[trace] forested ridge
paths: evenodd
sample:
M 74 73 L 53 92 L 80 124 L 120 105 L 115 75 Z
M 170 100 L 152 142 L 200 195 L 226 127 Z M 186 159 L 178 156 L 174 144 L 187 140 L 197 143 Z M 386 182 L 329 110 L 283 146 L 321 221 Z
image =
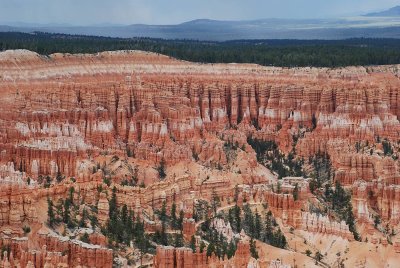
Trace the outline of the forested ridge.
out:
M 266 66 L 297 67 L 313 66 L 318 67 L 335 67 L 359 65 L 375 65 L 400 64 L 400 39 L 366 39 L 328 40 L 241 40 L 221 42 L 215 42 L 188 40 L 171 40 L 144 38 L 128 38 L 130 39 L 72 35 L 41 33 L 31 33 L 1 32 L 0 37 L 0 51 L 11 49 L 27 49 L 45 55 L 58 52 L 63 53 L 94 53 L 103 51 L 124 50 L 138 50 L 149 51 L 163 54 L 183 60 L 207 63 L 254 63 Z

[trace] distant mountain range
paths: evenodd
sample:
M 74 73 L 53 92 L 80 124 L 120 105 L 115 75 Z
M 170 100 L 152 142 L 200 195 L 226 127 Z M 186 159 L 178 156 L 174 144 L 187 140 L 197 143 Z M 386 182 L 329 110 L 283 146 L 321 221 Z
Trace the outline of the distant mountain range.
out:
M 69 34 L 127 38 L 138 37 L 163 38 L 166 39 L 186 39 L 220 41 L 244 39 L 328 39 L 367 38 L 400 38 L 400 7 L 395 7 L 386 11 L 375 13 L 371 13 L 364 16 L 335 19 L 267 19 L 243 21 L 223 21 L 203 19 L 195 20 L 175 25 L 152 25 L 138 24 L 122 26 L 116 25 L 79 26 L 57 25 L 36 25 L 30 26 L 26 24 L 0 25 L 0 31 L 31 32 L 43 32 Z
M 400 17 L 400 6 L 396 6 L 396 7 L 391 8 L 387 10 L 380 12 L 376 12 L 367 14 L 364 16 L 375 17 Z

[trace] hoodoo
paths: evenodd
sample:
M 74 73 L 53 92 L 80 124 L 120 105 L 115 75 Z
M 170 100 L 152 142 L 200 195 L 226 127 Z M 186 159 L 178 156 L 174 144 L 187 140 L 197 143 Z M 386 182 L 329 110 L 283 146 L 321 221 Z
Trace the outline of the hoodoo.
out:
M 137 267 L 142 264 L 157 267 L 311 267 L 323 263 L 324 267 L 360 267 L 361 262 L 370 267 L 392 267 L 399 260 L 400 184 L 399 161 L 400 121 L 400 66 L 350 67 L 332 69 L 264 67 L 250 64 L 200 64 L 177 60 L 163 55 L 138 51 L 121 51 L 92 54 L 53 54 L 46 57 L 26 50 L 0 51 L 0 244 L 2 251 L 1 267 L 111 267 L 115 265 Z

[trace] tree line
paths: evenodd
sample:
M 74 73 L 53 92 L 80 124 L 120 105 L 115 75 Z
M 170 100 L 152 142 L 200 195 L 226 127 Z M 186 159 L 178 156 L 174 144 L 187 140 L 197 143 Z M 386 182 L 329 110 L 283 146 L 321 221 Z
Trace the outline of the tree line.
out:
M 44 33 L 40 32 L 30 33 L 0 32 L 0 51 L 11 49 L 27 49 L 43 55 L 48 55 L 54 53 L 95 53 L 103 51 L 128 50 L 140 50 L 154 52 L 189 61 L 207 63 L 254 63 L 266 66 L 299 67 L 311 66 L 320 67 L 338 67 L 354 65 L 360 65 L 367 66 L 372 65 L 395 64 L 400 63 L 400 42 L 396 39 L 371 39 L 365 38 L 341 40 L 241 40 L 221 42 L 186 40 L 171 40 L 147 38 L 115 38 L 88 36 Z

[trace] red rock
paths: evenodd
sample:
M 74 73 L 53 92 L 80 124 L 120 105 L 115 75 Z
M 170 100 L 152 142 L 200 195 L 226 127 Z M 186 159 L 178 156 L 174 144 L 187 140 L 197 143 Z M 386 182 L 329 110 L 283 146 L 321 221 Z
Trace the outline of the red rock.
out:
M 378 209 L 381 219 L 388 222 L 392 225 L 397 225 L 400 221 L 400 187 L 397 185 L 388 184 L 374 180 L 373 182 L 358 181 L 353 184 L 353 209 L 358 218 L 368 222 L 374 223 L 369 211 L 371 206 Z
M 99 194 L 96 188 L 102 185 L 110 198 L 110 188 L 102 184 L 104 171 L 91 172 L 97 161 L 108 161 L 115 154 L 119 159 L 110 179 L 119 182 L 128 175 L 121 172 L 129 165 L 124 163 L 126 156 L 140 168 L 139 182 L 145 181 L 146 188 L 116 185 L 117 203 L 119 207 L 125 204 L 141 219 L 146 218 L 145 225 L 147 231 L 158 230 L 158 222 L 147 219 L 145 213 L 151 218 L 164 201 L 169 211 L 173 203 L 183 209 L 186 217 L 191 218 L 195 200 L 201 198 L 210 201 L 214 191 L 224 204 L 233 199 L 235 184 L 242 184 L 238 205 L 242 205 L 243 199 L 267 203 L 275 216 L 282 219 L 283 224 L 314 232 L 349 237 L 348 227 L 344 224 L 301 211 L 312 196 L 304 179 L 284 178 L 282 185 L 283 194 L 273 193 L 267 184 L 274 180 L 274 176 L 267 177 L 257 162 L 256 154 L 246 140 L 248 136 L 275 141 L 286 154 L 294 148 L 297 156 L 307 158 L 318 153 L 328 153 L 334 170 L 334 179 L 353 189 L 353 210 L 359 222 L 370 224 L 372 206 L 383 220 L 394 226 L 400 222 L 400 175 L 397 160 L 379 155 L 383 144 L 376 142 L 377 137 L 391 141 L 396 146 L 400 132 L 400 101 L 398 72 L 394 66 L 352 67 L 335 69 L 313 68 L 281 68 L 250 65 L 216 65 L 194 64 L 151 53 L 137 52 L 106 52 L 93 55 L 73 55 L 55 54 L 45 58 L 29 51 L 7 51 L 0 54 L 0 226 L 10 226 L 12 235 L 20 236 L 23 223 L 36 224 L 39 219 L 35 204 L 49 198 L 56 201 L 67 196 L 69 187 L 74 186 L 86 205 L 98 205 L 98 218 L 101 226 L 107 222 L 109 211 L 107 194 Z M 13 259 L 27 265 L 38 267 L 55 265 L 111 267 L 112 252 L 103 248 L 60 239 L 47 234 L 41 234 L 36 237 L 40 246 L 35 253 L 25 240 L 6 241 L 13 245 Z M 155 267 L 210 267 L 221 267 L 229 263 L 187 249 L 157 248 Z M 47 189 L 33 183 L 29 188 L 26 184 L 28 176 L 35 182 L 39 175 L 55 177 L 59 174 L 77 179 L 75 183 L 54 183 Z M 251 262 L 247 242 L 239 243 L 232 266 L 245 267 Z M 239 164 L 228 159 L 223 145 L 228 141 L 240 147 Z M 184 175 L 174 176 L 173 171 L 176 164 L 196 170 L 195 166 L 202 166 L 195 175 L 189 171 Z M 167 164 L 167 178 L 160 182 L 155 169 L 162 160 Z M 184 224 L 184 235 L 187 240 L 195 233 L 194 223 L 188 219 Z M 105 245 L 105 237 L 91 235 L 91 243 Z M 299 183 L 299 200 L 293 200 L 294 181 Z M 363 148 L 357 152 L 354 144 L 363 141 Z M 300 128 L 305 134 L 294 144 Z M 68 258 L 54 253 L 68 251 Z M 202 171 L 211 173 L 208 178 L 204 175 Z
M 184 218 L 183 223 L 183 235 L 186 241 L 190 241 L 191 237 L 195 235 L 196 231 L 196 226 L 195 228 L 196 223 L 195 223 L 194 219 L 188 219 Z

